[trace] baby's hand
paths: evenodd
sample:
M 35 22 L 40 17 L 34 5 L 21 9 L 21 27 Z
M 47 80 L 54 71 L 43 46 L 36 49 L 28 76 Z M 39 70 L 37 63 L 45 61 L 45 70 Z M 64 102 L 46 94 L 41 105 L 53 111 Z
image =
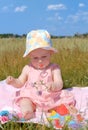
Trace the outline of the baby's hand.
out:
M 60 88 L 59 88 L 57 83 L 51 82 L 47 84 L 48 88 L 47 86 L 47 91 L 54 91 L 52 92 L 60 91 Z
M 15 79 L 11 76 L 8 76 L 6 79 L 6 83 L 8 84 L 12 84 L 13 83 Z
M 49 91 L 55 91 L 55 87 L 53 82 L 51 82 L 46 85 L 48 86 L 47 89 Z

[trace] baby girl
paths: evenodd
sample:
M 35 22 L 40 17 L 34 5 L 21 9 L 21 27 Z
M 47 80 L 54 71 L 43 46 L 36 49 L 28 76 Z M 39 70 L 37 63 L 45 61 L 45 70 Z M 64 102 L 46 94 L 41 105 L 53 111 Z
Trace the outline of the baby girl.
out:
M 33 116 L 33 114 L 36 109 L 36 107 L 43 111 L 47 111 L 61 104 L 62 103 L 70 104 L 74 102 L 73 96 L 72 96 L 64 90 L 62 92 L 63 85 L 63 81 L 62 79 L 60 67 L 56 64 L 55 63 L 51 63 L 51 56 L 58 51 L 54 48 L 52 46 L 51 38 L 49 33 L 45 30 L 33 30 L 27 34 L 26 41 L 26 50 L 23 56 L 24 57 L 29 57 L 30 59 L 30 64 L 24 66 L 22 72 L 18 78 L 15 78 L 11 76 L 8 76 L 6 80 L 7 83 L 17 88 L 19 88 L 23 87 L 23 89 L 20 89 L 20 93 L 18 97 L 16 97 L 16 104 L 18 104 L 20 106 L 23 117 L 24 118 L 27 120 L 32 118 Z

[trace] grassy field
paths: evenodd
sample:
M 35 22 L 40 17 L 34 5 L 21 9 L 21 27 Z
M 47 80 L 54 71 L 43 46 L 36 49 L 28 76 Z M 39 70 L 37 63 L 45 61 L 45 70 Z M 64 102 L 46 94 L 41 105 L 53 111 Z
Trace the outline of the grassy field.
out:
M 54 62 L 60 65 L 61 71 L 62 71 L 62 75 L 64 83 L 64 88 L 66 88 L 74 86 L 80 86 L 78 87 L 84 86 L 88 86 L 88 43 L 88 39 L 76 38 L 64 38 L 60 39 L 55 39 L 51 40 L 53 41 L 54 48 L 55 46 L 58 50 L 58 53 L 52 56 L 52 62 Z M 22 69 L 24 65 L 29 63 L 29 58 L 24 58 L 22 57 L 25 50 L 25 39 L 19 38 L 9 38 L 7 39 L 0 39 L 0 80 L 1 80 L 5 79 L 8 75 L 12 75 L 15 77 L 16 77 L 20 74 Z
M 51 60 L 52 60 L 52 62 L 59 64 L 61 69 L 63 81 L 64 83 L 64 88 L 68 88 L 74 86 L 80 86 L 78 87 L 86 86 L 84 87 L 88 86 L 88 39 L 86 38 L 65 38 L 59 39 L 59 38 L 57 39 L 52 39 L 53 43 L 53 46 L 57 48 L 58 52 L 57 54 L 54 54 Z M 8 75 L 13 75 L 14 77 L 18 77 L 24 65 L 29 63 L 30 59 L 28 58 L 24 58 L 22 57 L 25 50 L 25 39 L 23 38 L 10 38 L 6 39 L 2 38 L 4 39 L 0 39 L 0 80 L 4 80 Z M 48 128 L 44 126 L 31 124 L 23 124 L 12 123 L 10 122 L 5 125 L 0 126 L 0 129 L 9 130 L 35 130 L 55 130 L 52 128 Z M 64 128 L 63 130 L 68 130 L 68 128 Z

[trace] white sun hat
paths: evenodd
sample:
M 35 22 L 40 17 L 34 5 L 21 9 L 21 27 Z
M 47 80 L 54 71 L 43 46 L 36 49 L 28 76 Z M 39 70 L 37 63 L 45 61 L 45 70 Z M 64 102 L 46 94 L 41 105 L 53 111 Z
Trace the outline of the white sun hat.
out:
M 55 53 L 58 51 L 56 49 L 52 47 L 52 43 L 50 35 L 47 31 L 48 30 L 33 30 L 27 34 L 26 41 L 26 50 L 23 56 L 23 57 L 27 57 L 25 56 L 29 55 L 29 53 L 36 49 L 41 48 L 46 50 L 50 50 Z

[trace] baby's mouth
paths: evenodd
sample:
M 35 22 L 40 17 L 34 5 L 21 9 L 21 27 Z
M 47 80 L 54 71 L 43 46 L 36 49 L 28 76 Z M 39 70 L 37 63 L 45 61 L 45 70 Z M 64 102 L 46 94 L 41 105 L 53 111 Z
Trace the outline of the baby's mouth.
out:
M 43 64 L 39 64 L 39 68 L 43 68 L 45 66 Z

